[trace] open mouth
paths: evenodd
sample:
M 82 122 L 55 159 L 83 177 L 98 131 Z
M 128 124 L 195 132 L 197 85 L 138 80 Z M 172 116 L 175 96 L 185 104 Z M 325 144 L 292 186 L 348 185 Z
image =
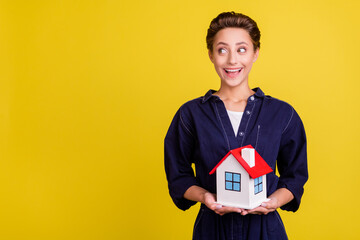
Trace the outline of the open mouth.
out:
M 225 73 L 228 77 L 233 78 L 237 77 L 239 75 L 243 68 L 224 68 Z
M 241 68 L 232 69 L 228 68 L 226 68 L 224 69 L 226 73 L 236 73 L 241 71 L 243 69 Z

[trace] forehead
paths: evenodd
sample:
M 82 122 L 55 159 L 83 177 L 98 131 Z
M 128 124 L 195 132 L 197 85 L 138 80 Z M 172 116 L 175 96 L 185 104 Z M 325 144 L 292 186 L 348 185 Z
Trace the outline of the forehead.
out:
M 214 46 L 221 42 L 224 43 L 231 45 L 234 44 L 241 42 L 244 42 L 250 45 L 252 42 L 251 38 L 247 31 L 245 29 L 239 28 L 225 28 L 221 30 L 215 35 L 214 42 Z

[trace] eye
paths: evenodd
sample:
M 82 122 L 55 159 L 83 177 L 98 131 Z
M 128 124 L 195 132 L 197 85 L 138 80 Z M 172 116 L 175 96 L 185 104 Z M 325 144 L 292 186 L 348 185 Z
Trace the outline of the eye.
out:
M 219 48 L 221 49 L 218 49 L 218 53 L 221 54 L 223 54 L 227 52 L 227 50 L 223 48 Z
M 243 53 L 247 52 L 246 51 L 246 49 L 242 47 L 243 48 L 239 48 L 238 51 L 238 52 Z

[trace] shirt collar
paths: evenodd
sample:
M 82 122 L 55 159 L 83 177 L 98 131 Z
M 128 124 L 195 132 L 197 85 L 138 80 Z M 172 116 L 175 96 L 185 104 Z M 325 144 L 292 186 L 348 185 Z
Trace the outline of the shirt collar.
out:
M 220 99 L 219 98 L 219 97 L 215 95 L 212 95 L 217 91 L 215 90 L 210 89 L 203 97 L 202 103 L 204 103 L 209 100 L 209 99 L 213 97 L 214 98 Z M 259 88 L 253 88 L 255 89 L 251 89 L 255 92 L 254 96 L 259 98 L 263 98 L 265 95 L 263 91 Z
M 257 97 L 261 98 L 265 97 L 265 95 L 263 91 L 258 87 L 253 89 L 252 90 L 256 93 L 254 95 Z
M 204 103 L 209 100 L 209 99 L 213 97 L 216 98 L 220 98 L 217 96 L 212 94 L 216 92 L 216 90 L 214 90 L 210 89 L 203 97 L 202 103 Z

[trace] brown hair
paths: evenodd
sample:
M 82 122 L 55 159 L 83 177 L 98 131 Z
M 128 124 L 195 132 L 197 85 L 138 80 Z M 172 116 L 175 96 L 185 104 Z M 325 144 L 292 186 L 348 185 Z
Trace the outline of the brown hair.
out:
M 255 52 L 260 46 L 260 35 L 261 37 L 260 31 L 255 21 L 249 17 L 240 13 L 236 13 L 232 11 L 233 12 L 225 12 L 221 13 L 215 18 L 211 22 L 207 34 L 206 39 L 207 47 L 211 52 L 213 49 L 213 44 L 215 36 L 221 29 L 232 27 L 237 28 L 241 28 L 247 31 L 251 37 Z

